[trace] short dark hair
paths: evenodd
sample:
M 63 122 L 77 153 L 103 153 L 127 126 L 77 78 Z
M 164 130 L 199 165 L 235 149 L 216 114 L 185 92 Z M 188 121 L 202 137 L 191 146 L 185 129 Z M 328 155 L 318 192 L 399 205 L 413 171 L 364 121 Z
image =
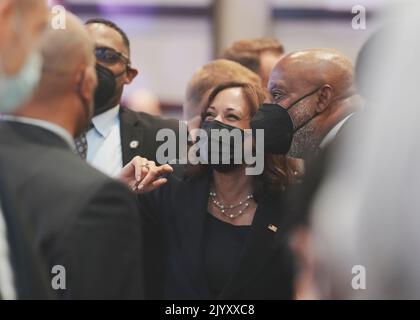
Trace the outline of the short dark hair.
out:
M 284 54 L 284 48 L 282 43 L 278 39 L 272 38 L 259 38 L 255 39 L 245 39 L 235 42 L 231 46 L 226 48 L 222 53 L 221 58 L 237 62 L 238 63 L 258 74 L 260 71 L 260 64 L 261 54 L 265 52 L 270 52 L 277 53 L 280 55 Z
M 130 42 L 126 33 L 118 26 L 113 22 L 109 20 L 100 18 L 96 18 L 94 19 L 90 19 L 84 23 L 86 24 L 84 25 L 95 24 L 101 24 L 109 27 L 113 29 L 118 32 L 121 36 L 123 40 L 124 44 L 127 48 L 130 53 Z

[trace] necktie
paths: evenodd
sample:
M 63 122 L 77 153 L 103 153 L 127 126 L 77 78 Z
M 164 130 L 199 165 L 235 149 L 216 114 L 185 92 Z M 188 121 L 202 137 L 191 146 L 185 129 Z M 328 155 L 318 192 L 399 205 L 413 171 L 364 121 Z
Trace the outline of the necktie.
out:
M 88 144 L 86 136 L 86 132 L 87 132 L 94 127 L 93 123 L 90 123 L 88 130 L 80 135 L 79 137 L 75 139 L 76 150 L 80 157 L 85 160 L 87 158 Z
M 87 157 L 87 152 L 88 146 L 87 142 L 86 133 L 82 133 L 79 137 L 75 139 L 76 149 L 77 152 L 82 159 L 86 159 Z

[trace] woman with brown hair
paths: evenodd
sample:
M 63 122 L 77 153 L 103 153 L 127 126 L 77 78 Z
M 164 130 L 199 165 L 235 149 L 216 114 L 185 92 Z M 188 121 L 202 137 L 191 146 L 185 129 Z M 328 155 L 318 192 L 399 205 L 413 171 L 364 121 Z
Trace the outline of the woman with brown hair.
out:
M 166 244 L 166 254 L 164 276 L 158 275 L 164 282 L 164 298 L 171 299 L 292 299 L 293 267 L 292 259 L 287 243 L 287 236 L 282 229 L 282 219 L 287 208 L 284 199 L 284 191 L 289 183 L 290 177 L 284 156 L 265 155 L 264 172 L 258 176 L 246 175 L 246 163 L 235 163 L 174 166 L 174 172 L 166 177 L 169 181 L 160 188 L 140 198 L 141 207 L 150 217 L 154 217 L 162 226 Z M 251 84 L 237 83 L 229 83 L 217 87 L 211 94 L 207 105 L 202 114 L 202 128 L 209 133 L 214 129 L 240 130 L 250 129 L 251 120 L 266 97 L 262 89 Z

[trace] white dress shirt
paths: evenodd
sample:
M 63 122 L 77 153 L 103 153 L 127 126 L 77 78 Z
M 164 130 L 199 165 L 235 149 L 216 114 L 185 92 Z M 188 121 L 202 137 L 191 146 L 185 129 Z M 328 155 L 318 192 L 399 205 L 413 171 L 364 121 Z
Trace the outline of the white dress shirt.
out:
M 94 126 L 86 135 L 88 144 L 87 155 L 87 160 L 93 167 L 112 177 L 117 177 L 123 167 L 121 143 L 120 124 L 119 113 L 120 107 L 119 105 L 93 118 L 92 122 Z
M 12 269 L 10 262 L 9 249 L 7 237 L 7 232 L 2 210 L 0 205 L 0 292 L 2 299 L 7 300 L 12 300 L 16 299 L 16 294 L 14 286 L 14 281 Z

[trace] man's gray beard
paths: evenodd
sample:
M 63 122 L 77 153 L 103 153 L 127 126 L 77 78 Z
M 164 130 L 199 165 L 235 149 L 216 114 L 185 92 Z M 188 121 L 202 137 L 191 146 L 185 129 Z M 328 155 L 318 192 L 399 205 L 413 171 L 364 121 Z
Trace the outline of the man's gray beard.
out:
M 313 157 L 317 155 L 319 151 L 320 138 L 317 136 L 315 128 L 309 124 L 301 129 L 295 133 L 293 139 L 291 147 L 287 155 L 294 158 L 304 159 Z

